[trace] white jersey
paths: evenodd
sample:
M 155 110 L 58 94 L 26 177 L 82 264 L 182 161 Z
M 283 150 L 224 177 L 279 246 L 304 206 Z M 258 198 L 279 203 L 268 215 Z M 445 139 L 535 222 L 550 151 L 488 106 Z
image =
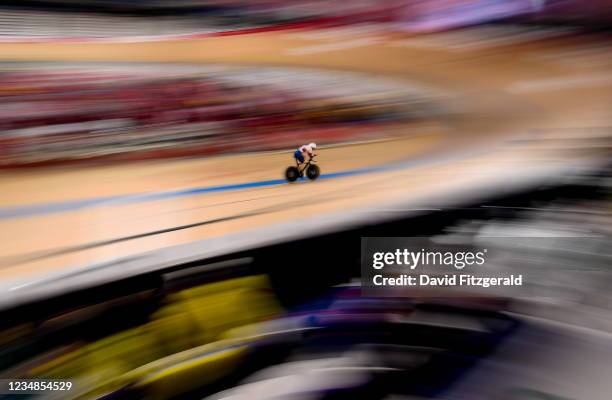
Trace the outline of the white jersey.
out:
M 311 157 L 314 155 L 314 150 L 311 146 L 307 145 L 302 145 L 299 149 L 299 150 L 303 155 L 307 155 Z

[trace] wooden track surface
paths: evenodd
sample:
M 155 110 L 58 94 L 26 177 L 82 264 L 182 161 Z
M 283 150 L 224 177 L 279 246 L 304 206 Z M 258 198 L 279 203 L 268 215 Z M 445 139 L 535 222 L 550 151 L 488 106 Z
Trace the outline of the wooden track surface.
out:
M 458 187 L 476 180 L 513 179 L 514 174 L 584 156 L 585 152 L 569 148 L 559 138 L 583 138 L 602 131 L 609 132 L 612 100 L 612 52 L 600 49 L 608 38 L 596 36 L 562 36 L 529 43 L 506 43 L 504 47 L 457 45 L 465 33 L 446 33 L 425 39 L 380 33 L 348 36 L 345 31 L 316 35 L 311 32 L 292 31 L 194 40 L 138 43 L 40 44 L 0 44 L 0 56 L 7 61 L 87 61 L 229 63 L 295 66 L 366 72 L 375 76 L 388 76 L 434 88 L 447 96 L 448 116 L 426 127 L 407 127 L 404 138 L 364 144 L 341 146 L 320 150 L 319 162 L 324 172 L 332 177 L 312 183 L 257 185 L 280 178 L 291 154 L 277 153 L 241 155 L 191 160 L 152 162 L 100 167 L 3 172 L 0 176 L 0 278 L 7 280 L 35 279 L 50 273 L 89 265 L 140 252 L 332 212 L 368 205 L 374 210 L 384 200 L 409 197 L 421 200 L 422 207 L 428 207 L 435 192 L 450 186 Z M 189 191 L 222 185 L 231 187 L 215 192 Z M 12 210 L 34 205 L 35 211 L 11 215 Z M 380 171 L 372 167 L 400 162 L 397 166 Z M 254 184 L 242 189 L 230 186 L 243 183 Z M 171 193 L 163 198 L 156 198 L 155 193 Z M 335 175 L 352 171 L 361 171 L 353 175 Z M 86 202 L 111 196 L 107 201 Z M 586 61 L 584 53 L 596 59 Z M 515 139 L 530 139 L 519 144 Z

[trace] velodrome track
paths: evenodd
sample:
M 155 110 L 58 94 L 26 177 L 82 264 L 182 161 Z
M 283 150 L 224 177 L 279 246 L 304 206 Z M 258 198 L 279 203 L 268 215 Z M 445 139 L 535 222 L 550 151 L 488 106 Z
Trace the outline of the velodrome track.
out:
M 213 63 L 293 66 L 355 71 L 398 79 L 432 88 L 444 96 L 446 115 L 434 123 L 407 130 L 405 137 L 391 140 L 322 148 L 319 159 L 324 174 L 319 182 L 287 184 L 280 180 L 291 154 L 266 153 L 73 169 L 26 170 L 0 173 L 0 276 L 4 282 L 24 282 L 161 248 L 248 232 L 280 224 L 295 232 L 313 228 L 312 222 L 352 211 L 367 213 L 370 218 L 449 205 L 467 192 L 480 196 L 494 190 L 510 190 L 527 181 L 543 182 L 589 159 L 607 156 L 596 144 L 610 134 L 612 97 L 611 52 L 604 36 L 554 32 L 535 41 L 486 40 L 488 27 L 421 37 L 342 28 L 334 31 L 291 31 L 191 40 L 132 43 L 0 43 L 0 53 L 4 61 L 93 61 Z M 386 209 L 391 204 L 404 204 L 406 208 Z

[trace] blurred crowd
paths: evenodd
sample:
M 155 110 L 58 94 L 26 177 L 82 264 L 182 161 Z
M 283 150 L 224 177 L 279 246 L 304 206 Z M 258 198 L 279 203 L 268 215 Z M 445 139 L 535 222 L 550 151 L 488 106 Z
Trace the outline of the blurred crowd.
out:
M 43 4 L 37 3 L 28 6 L 28 2 L 13 2 L 0 7 L 0 38 L 70 38 L 100 38 L 169 35 L 205 34 L 289 24 L 312 23 L 345 23 L 382 20 L 388 17 L 389 7 L 385 3 L 372 0 L 355 0 L 348 4 L 340 4 L 323 0 L 287 1 L 160 1 L 156 2 L 110 1 L 69 2 L 60 0 Z
M 214 32 L 221 32 L 244 28 L 252 28 L 262 25 L 261 21 L 244 17 L 239 19 L 217 17 L 209 15 L 199 16 L 187 15 L 171 16 L 163 15 L 154 17 L 134 15 L 113 15 L 90 12 L 59 12 L 55 10 L 29 10 L 9 8 L 0 9 L 0 39 L 21 38 L 93 38 L 136 37 L 162 35 L 171 35 L 204 34 Z
M 76 2 L 68 0 L 48 0 L 43 2 L 37 1 L 9 1 L 0 6 L 0 39 L 29 38 L 104 38 L 142 36 L 203 34 L 290 24 L 344 25 L 364 22 L 385 23 L 390 29 L 415 32 L 428 32 L 508 19 L 527 21 L 582 24 L 587 21 L 591 24 L 608 24 L 612 18 L 612 0 L 595 0 L 587 2 L 580 0 L 402 0 L 353 0 L 347 4 L 326 0 L 249 0 L 163 1 L 92 0 Z
M 367 128 L 372 124 L 393 123 L 425 117 L 421 99 L 409 91 L 393 85 L 369 85 L 367 80 L 354 86 L 344 78 L 324 75 L 309 79 L 303 74 L 299 74 L 304 87 L 300 89 L 292 82 L 298 72 L 277 69 L 267 72 L 251 70 L 202 73 L 181 71 L 128 68 L 122 69 L 62 68 L 25 70 L 19 71 L 14 68 L 0 73 L 0 166 L 10 166 L 109 157 L 145 158 L 289 148 L 306 136 L 314 140 L 330 143 L 342 140 L 385 135 L 384 129 Z

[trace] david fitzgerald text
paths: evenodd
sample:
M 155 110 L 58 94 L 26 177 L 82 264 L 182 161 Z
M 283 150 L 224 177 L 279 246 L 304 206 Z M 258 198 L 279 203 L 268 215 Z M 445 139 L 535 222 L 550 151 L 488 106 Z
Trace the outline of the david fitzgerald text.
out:
M 372 284 L 377 287 L 392 286 L 427 286 L 450 287 L 466 286 L 473 287 L 483 287 L 485 288 L 499 286 L 522 286 L 523 282 L 523 274 L 500 277 L 480 277 L 469 274 L 435 275 L 422 274 L 414 275 L 410 275 L 404 274 L 396 276 L 386 276 L 379 274 L 373 276 Z

